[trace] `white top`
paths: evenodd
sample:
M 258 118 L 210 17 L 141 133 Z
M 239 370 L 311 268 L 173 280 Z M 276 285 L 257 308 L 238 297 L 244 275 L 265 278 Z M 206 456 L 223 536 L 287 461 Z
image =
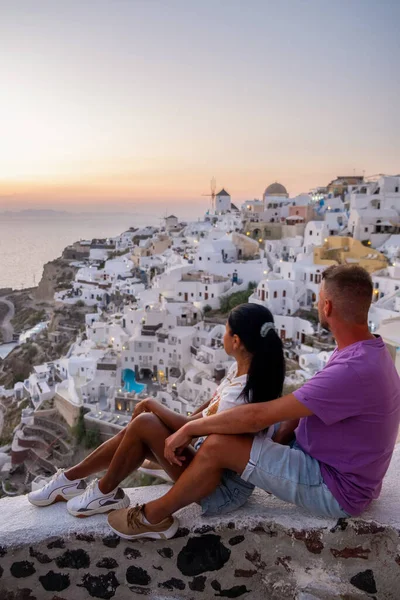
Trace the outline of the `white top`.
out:
M 228 410 L 237 406 L 244 404 L 246 401 L 241 394 L 247 382 L 247 374 L 237 377 L 237 363 L 235 361 L 229 370 L 227 374 L 215 391 L 207 408 L 202 411 L 202 416 L 205 417 L 214 415 L 225 410 Z M 264 433 L 268 437 L 272 437 L 274 430 L 274 426 L 270 426 Z

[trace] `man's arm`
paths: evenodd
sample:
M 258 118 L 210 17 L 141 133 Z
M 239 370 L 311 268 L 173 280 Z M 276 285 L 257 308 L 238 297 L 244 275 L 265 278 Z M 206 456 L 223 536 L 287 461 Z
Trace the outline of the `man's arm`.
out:
M 300 402 L 297 399 L 292 393 L 281 398 L 267 402 L 242 405 L 206 418 L 199 419 L 188 424 L 184 427 L 194 435 L 192 436 L 209 435 L 214 433 L 223 434 L 231 434 L 256 433 L 278 422 L 287 421 L 313 415 L 312 411 Z
M 209 417 L 197 419 L 184 425 L 181 429 L 166 440 L 165 447 L 165 456 L 169 462 L 176 462 L 176 455 L 191 442 L 191 438 L 214 434 L 233 434 L 256 433 L 278 422 L 293 420 L 312 415 L 312 411 L 296 399 L 292 393 L 276 400 L 262 403 L 242 405 Z

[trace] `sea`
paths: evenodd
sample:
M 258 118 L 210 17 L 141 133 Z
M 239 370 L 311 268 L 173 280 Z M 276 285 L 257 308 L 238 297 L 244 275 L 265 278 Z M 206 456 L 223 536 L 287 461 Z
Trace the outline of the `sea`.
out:
M 38 285 L 42 275 L 44 264 L 60 256 L 64 248 L 75 241 L 106 237 L 113 237 L 132 227 L 141 227 L 147 225 L 160 226 L 164 212 L 158 207 L 147 213 L 136 212 L 124 213 L 45 213 L 33 211 L 16 213 L 0 213 L 0 289 L 7 287 L 15 289 L 21 289 Z M 185 214 L 173 213 L 179 218 L 187 220 L 196 220 L 196 210 L 189 211 L 186 207 Z

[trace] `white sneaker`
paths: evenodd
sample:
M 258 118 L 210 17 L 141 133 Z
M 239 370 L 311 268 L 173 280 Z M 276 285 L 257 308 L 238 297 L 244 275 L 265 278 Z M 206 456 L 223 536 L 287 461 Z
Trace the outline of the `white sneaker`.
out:
M 148 460 L 145 460 L 142 466 L 138 468 L 139 472 L 153 476 L 161 479 L 169 483 L 173 483 L 172 479 L 164 469 L 158 464 Z
M 67 509 L 69 513 L 76 517 L 87 517 L 95 514 L 106 513 L 116 509 L 127 508 L 130 503 L 130 499 L 119 486 L 108 494 L 103 494 L 98 487 L 98 480 L 94 479 L 89 485 L 83 494 L 68 501 L 67 505 Z
M 60 501 L 67 501 L 74 497 L 82 494 L 86 488 L 86 482 L 82 479 L 71 481 L 64 475 L 64 469 L 59 469 L 43 487 L 28 494 L 28 499 L 31 504 L 41 507 L 43 506 L 47 506 Z

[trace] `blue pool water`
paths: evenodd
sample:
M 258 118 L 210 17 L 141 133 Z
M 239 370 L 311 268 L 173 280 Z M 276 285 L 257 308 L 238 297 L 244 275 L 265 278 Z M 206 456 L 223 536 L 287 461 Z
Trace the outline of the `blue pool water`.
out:
M 138 394 L 146 389 L 146 385 L 136 382 L 134 370 L 133 372 L 131 369 L 125 369 L 122 374 L 122 377 L 124 382 L 124 386 L 123 391 L 128 392 L 135 392 Z

